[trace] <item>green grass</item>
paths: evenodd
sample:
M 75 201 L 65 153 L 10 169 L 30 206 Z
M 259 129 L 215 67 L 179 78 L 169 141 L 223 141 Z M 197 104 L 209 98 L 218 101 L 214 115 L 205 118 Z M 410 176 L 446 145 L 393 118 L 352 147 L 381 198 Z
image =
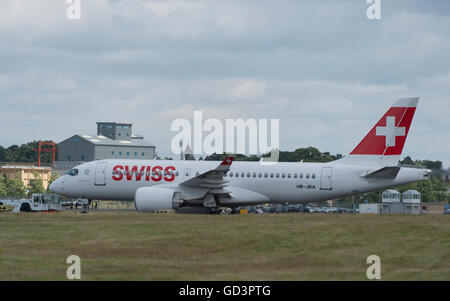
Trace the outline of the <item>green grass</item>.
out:
M 211 215 L 162 215 L 131 212 L 92 212 L 80 215 L 77 210 L 58 213 L 0 213 L 0 280 L 66 280 L 66 257 L 73 254 L 81 257 L 82 280 L 366 280 L 366 258 L 373 254 L 381 257 L 381 275 L 383 280 L 450 280 L 450 216 L 340 215 L 326 214 L 234 215 L 229 216 Z

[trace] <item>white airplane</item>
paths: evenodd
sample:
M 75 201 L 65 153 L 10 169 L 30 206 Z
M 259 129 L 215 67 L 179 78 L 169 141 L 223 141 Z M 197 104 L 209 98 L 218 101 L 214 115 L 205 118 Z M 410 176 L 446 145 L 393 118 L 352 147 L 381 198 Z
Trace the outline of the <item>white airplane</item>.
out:
M 230 207 L 280 202 L 305 203 L 327 200 L 355 194 L 368 192 L 427 179 L 432 170 L 400 167 L 398 163 L 418 102 L 418 98 L 404 98 L 398 100 L 382 117 L 349 155 L 335 161 L 324 163 L 306 163 L 302 162 L 269 164 L 261 162 L 233 162 L 233 157 L 227 157 L 223 162 L 211 161 L 134 160 L 119 160 L 113 159 L 93 161 L 77 166 L 51 184 L 50 190 L 70 197 L 78 197 L 99 200 L 125 200 L 134 201 L 138 211 L 150 211 L 188 207 Z

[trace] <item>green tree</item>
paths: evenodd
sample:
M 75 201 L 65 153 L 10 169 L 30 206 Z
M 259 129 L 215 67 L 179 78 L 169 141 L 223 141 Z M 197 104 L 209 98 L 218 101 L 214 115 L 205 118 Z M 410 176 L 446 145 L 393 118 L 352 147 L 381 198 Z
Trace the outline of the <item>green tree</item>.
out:
M 0 182 L 0 197 L 6 197 L 7 195 L 7 190 L 6 185 L 2 179 Z
M 1 145 L 0 147 L 0 162 L 4 162 L 6 159 L 6 151 Z
M 34 179 L 30 180 L 30 183 L 27 195 L 29 196 L 27 197 L 31 197 L 33 193 L 43 193 L 45 192 L 45 188 L 44 188 L 42 179 L 38 173 L 34 171 L 33 176 L 34 174 Z
M 33 141 L 19 146 L 17 145 L 13 145 L 9 147 L 5 150 L 4 159 L 0 161 L 11 162 L 19 162 L 32 163 L 36 163 L 38 159 L 38 155 L 36 151 L 32 150 L 38 148 L 38 141 Z M 41 163 L 51 163 L 52 158 L 52 154 L 48 152 L 44 153 L 41 153 Z M 0 150 L 0 159 L 1 157 L 1 148 Z M 58 152 L 55 156 L 57 157 Z
M 3 180 L 2 180 L 5 185 L 6 189 L 6 196 L 20 198 L 22 198 L 26 196 L 26 189 L 20 177 L 20 173 L 17 173 L 15 177 L 11 179 L 7 178 L 6 175 L 3 175 Z
M 406 157 L 402 160 L 401 160 L 398 162 L 402 165 L 415 165 L 415 162 L 410 158 L 412 157 L 408 156 Z

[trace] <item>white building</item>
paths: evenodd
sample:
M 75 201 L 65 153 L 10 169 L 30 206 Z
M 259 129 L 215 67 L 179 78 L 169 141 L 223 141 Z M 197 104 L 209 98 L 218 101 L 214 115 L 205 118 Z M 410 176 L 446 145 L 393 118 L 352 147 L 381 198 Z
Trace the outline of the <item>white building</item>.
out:
M 401 194 L 396 190 L 387 190 L 382 193 L 382 202 L 385 203 L 393 203 L 400 202 L 401 200 Z
M 420 203 L 421 201 L 421 195 L 418 191 L 414 190 L 406 190 L 402 195 L 403 203 Z
M 359 213 L 362 214 L 380 214 L 381 212 L 381 204 L 375 203 L 369 203 L 365 204 L 359 204 Z

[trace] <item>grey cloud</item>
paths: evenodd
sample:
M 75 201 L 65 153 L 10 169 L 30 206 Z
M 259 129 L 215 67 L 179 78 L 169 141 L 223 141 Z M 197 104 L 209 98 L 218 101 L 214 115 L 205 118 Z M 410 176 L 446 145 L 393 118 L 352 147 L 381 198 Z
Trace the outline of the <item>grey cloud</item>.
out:
M 206 118 L 279 118 L 281 127 L 281 147 L 287 149 L 307 145 L 314 145 L 332 152 L 347 153 L 398 97 L 421 96 L 421 101 L 405 151 L 415 157 L 444 160 L 448 167 L 449 134 L 448 129 L 450 82 L 448 52 L 450 45 L 450 13 L 446 1 L 382 1 L 382 21 L 369 21 L 364 13 L 368 5 L 363 1 L 115 1 L 83 1 L 82 21 L 72 23 L 65 18 L 65 2 L 17 0 L 1 2 L 0 9 L 8 11 L 14 8 L 14 18 L 0 19 L 0 103 L 3 115 L 0 126 L 13 129 L 2 133 L 0 144 L 7 145 L 45 138 L 61 140 L 76 132 L 91 133 L 95 131 L 95 122 L 101 120 L 118 120 L 135 122 L 135 130 L 157 145 L 160 153 L 170 154 L 170 122 L 175 118 L 192 118 L 193 110 L 204 109 Z M 438 140 L 438 147 L 429 147 Z

